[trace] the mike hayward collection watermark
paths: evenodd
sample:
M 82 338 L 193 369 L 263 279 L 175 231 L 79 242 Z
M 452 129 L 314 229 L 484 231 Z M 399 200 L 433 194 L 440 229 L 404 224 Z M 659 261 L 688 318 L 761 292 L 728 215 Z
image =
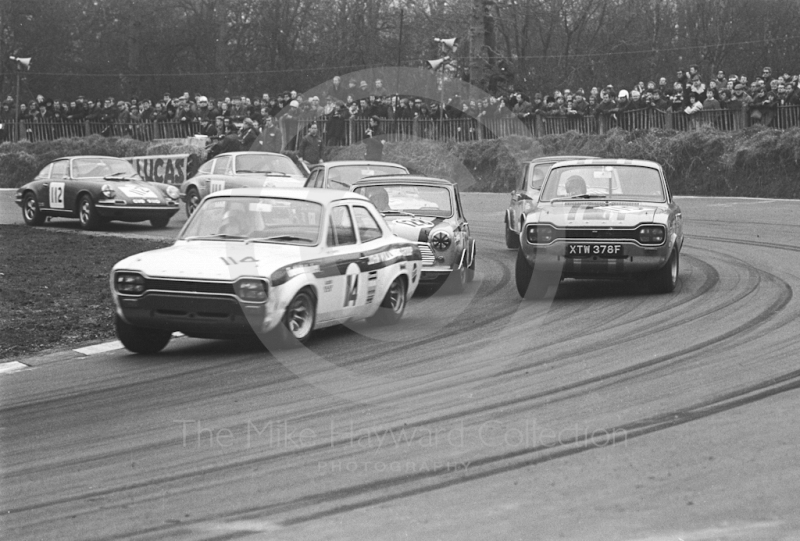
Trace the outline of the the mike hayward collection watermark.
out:
M 498 421 L 489 420 L 479 424 L 466 426 L 462 420 L 452 427 L 403 426 L 394 428 L 374 427 L 357 427 L 354 422 L 337 422 L 332 420 L 326 428 L 301 426 L 288 420 L 247 421 L 232 427 L 213 427 L 196 420 L 181 419 L 172 421 L 180 426 L 182 446 L 189 449 L 260 447 L 287 450 L 337 448 L 350 447 L 374 453 L 402 448 L 415 448 L 423 451 L 448 448 L 494 449 L 498 450 L 523 448 L 544 449 L 565 445 L 581 444 L 586 446 L 599 447 L 627 443 L 627 431 L 620 428 L 593 428 L 576 424 L 556 429 L 539 425 L 535 419 L 526 419 L 514 426 Z

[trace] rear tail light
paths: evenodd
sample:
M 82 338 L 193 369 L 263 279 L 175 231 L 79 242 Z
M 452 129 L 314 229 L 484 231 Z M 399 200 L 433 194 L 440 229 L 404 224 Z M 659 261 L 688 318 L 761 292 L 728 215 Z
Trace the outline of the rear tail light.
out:
M 665 228 L 662 226 L 644 226 L 639 229 L 638 234 L 639 243 L 646 244 L 659 245 L 663 243 L 665 239 Z

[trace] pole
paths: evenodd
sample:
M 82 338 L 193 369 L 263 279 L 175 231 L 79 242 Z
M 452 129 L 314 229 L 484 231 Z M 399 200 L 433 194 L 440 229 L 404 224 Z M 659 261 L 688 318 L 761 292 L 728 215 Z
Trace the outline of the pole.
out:
M 20 74 L 19 65 L 17 65 L 16 84 L 16 96 L 15 119 L 15 125 L 17 132 L 17 140 L 21 139 L 20 133 L 21 131 L 19 120 L 20 100 Z
M 396 95 L 399 101 L 399 69 L 401 65 L 402 50 L 403 30 L 403 24 L 404 10 L 401 6 L 400 12 L 399 31 L 399 37 L 397 59 L 396 80 L 395 89 Z

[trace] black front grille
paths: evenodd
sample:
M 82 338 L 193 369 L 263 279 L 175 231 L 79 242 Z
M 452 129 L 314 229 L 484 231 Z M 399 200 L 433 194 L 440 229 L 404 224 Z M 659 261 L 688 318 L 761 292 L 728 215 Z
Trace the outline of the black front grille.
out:
M 150 291 L 154 290 L 174 292 L 201 293 L 235 295 L 233 283 L 200 281 L 157 279 L 147 278 L 145 281 L 145 291 Z
M 555 230 L 557 238 L 574 239 L 587 239 L 610 240 L 638 240 L 638 232 L 634 230 L 602 229 L 577 228 L 575 229 Z

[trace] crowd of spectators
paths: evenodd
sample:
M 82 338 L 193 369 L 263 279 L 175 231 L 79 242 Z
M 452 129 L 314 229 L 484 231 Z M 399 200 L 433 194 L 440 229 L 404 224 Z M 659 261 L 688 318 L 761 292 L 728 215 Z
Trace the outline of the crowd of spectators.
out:
M 293 121 L 325 120 L 328 144 L 343 144 L 345 120 L 352 118 L 412 119 L 469 118 L 479 121 L 507 118 L 570 117 L 602 116 L 644 109 L 691 114 L 704 110 L 746 109 L 752 120 L 769 125 L 779 105 L 800 105 L 799 75 L 775 74 L 766 66 L 760 75 L 750 78 L 718 71 L 714 77 L 704 78 L 693 64 L 687 71 L 678 70 L 672 83 L 665 77 L 618 90 L 613 86 L 555 90 L 549 93 L 536 92 L 532 95 L 512 89 L 502 95 L 478 99 L 463 99 L 456 94 L 447 98 L 444 103 L 416 96 L 397 96 L 378 79 L 372 81 L 349 79 L 347 86 L 337 75 L 315 95 L 304 95 L 295 91 L 287 91 L 274 95 L 265 93 L 259 98 L 239 97 L 216 99 L 187 92 L 175 97 L 166 92 L 160 100 L 141 99 L 118 100 L 113 97 L 97 100 L 81 96 L 71 101 L 47 98 L 41 95 L 28 103 L 20 103 L 18 113 L 13 98 L 9 96 L 0 107 L 0 124 L 18 119 L 29 123 L 46 122 L 90 122 L 129 125 L 134 136 L 136 125 L 144 123 L 199 123 L 202 135 L 218 139 L 235 134 L 247 145 L 265 130 L 277 131 Z

